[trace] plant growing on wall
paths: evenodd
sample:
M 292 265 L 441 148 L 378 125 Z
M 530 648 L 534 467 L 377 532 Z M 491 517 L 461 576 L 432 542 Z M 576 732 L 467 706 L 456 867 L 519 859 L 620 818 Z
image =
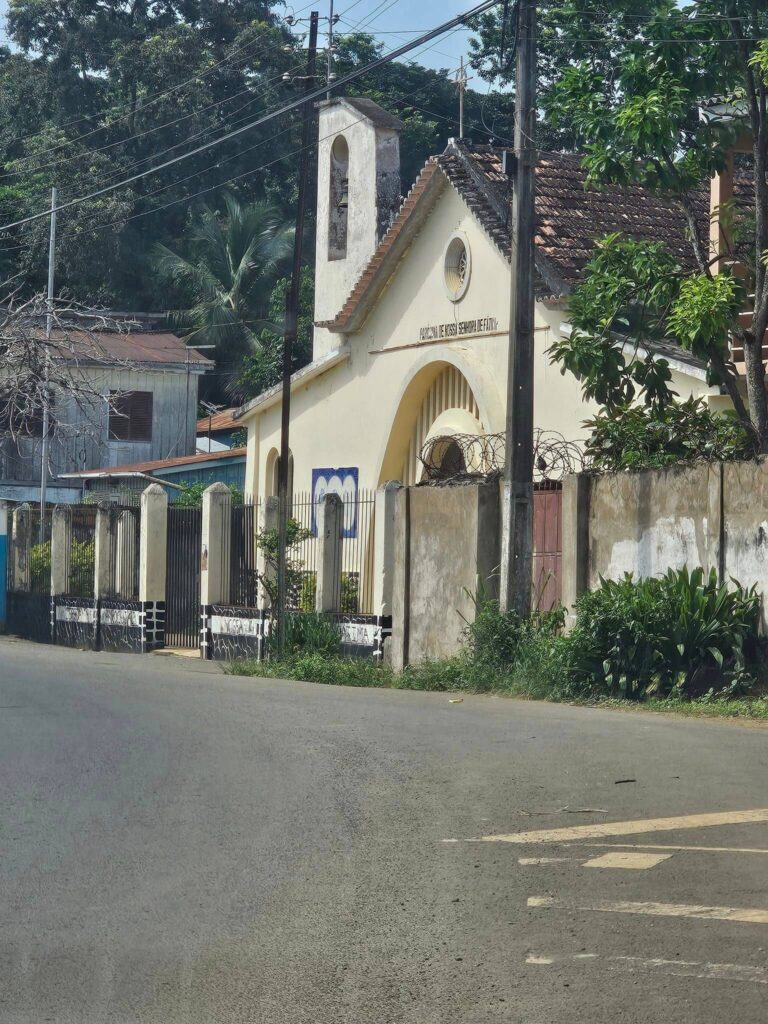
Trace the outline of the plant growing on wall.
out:
M 636 28 L 617 50 L 612 74 L 606 77 L 585 61 L 566 69 L 553 92 L 551 108 L 554 119 L 568 122 L 586 153 L 583 161 L 591 185 L 638 183 L 673 200 L 687 226 L 689 253 L 674 253 L 664 241 L 634 242 L 615 234 L 603 239 L 573 300 L 573 334 L 554 345 L 551 357 L 581 380 L 585 396 L 600 402 L 608 415 L 619 415 L 637 400 L 661 419 L 674 396 L 668 362 L 653 351 L 653 342 L 671 338 L 706 364 L 709 384 L 723 386 L 760 452 L 768 452 L 768 415 L 762 345 L 768 322 L 768 270 L 762 256 L 768 249 L 768 41 L 768 10 L 747 0 L 698 0 L 680 9 L 673 4 L 637 22 Z M 739 260 L 740 273 L 714 272 L 706 219 L 701 216 L 702 194 L 713 174 L 724 169 L 737 132 L 751 132 L 752 150 L 746 190 L 748 209 L 732 204 L 719 211 L 731 260 Z M 724 120 L 700 117 L 700 105 L 713 97 L 726 97 L 737 117 Z M 744 348 L 746 401 L 728 353 L 728 337 L 736 338 Z

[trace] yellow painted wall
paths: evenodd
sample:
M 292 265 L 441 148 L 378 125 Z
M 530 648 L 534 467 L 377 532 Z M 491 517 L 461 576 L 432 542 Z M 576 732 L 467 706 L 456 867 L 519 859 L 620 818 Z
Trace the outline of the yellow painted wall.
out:
M 374 487 L 387 479 L 401 479 L 409 445 L 423 403 L 433 383 L 447 364 L 457 368 L 469 383 L 476 405 L 477 418 L 486 433 L 504 431 L 509 309 L 509 265 L 456 192 L 447 182 L 425 223 L 407 251 L 359 333 L 338 339 L 338 347 L 348 343 L 351 357 L 293 392 L 291 424 L 291 448 L 294 458 L 294 490 L 310 490 L 312 468 L 358 466 L 360 487 Z M 535 351 L 535 426 L 577 441 L 586 437 L 581 423 L 597 410 L 582 401 L 579 382 L 550 363 L 546 351 L 560 332 L 563 311 L 537 303 Z M 247 487 L 255 494 L 271 493 L 265 480 L 269 451 L 279 448 L 280 409 L 277 403 L 260 413 L 245 416 L 249 430 Z M 470 246 L 471 266 L 469 285 L 463 298 L 454 304 L 448 296 L 444 278 L 444 253 L 454 232 L 463 232 Z M 496 328 L 469 336 L 432 341 L 420 340 L 422 328 L 482 319 L 495 318 Z M 709 393 L 704 382 L 675 371 L 675 384 L 682 396 Z M 338 295 L 339 309 L 348 296 Z

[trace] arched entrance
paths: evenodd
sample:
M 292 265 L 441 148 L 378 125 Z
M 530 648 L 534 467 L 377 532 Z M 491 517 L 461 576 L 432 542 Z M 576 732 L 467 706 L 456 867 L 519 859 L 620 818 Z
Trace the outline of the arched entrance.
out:
M 417 373 L 404 392 L 390 430 L 390 435 L 380 471 L 379 482 L 395 478 L 408 486 L 422 480 L 424 468 L 419 458 L 425 444 L 434 439 L 435 448 L 439 447 L 445 458 L 454 459 L 459 472 L 458 456 L 450 444 L 450 436 L 456 434 L 484 434 L 486 429 L 481 417 L 476 397 L 467 379 L 457 367 L 449 363 L 441 361 L 429 364 Z

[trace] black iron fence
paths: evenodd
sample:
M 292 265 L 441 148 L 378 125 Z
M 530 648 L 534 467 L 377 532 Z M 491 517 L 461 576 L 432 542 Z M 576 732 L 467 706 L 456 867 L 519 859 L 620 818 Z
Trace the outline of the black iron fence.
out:
M 168 509 L 167 555 L 166 576 L 166 622 L 165 627 L 166 645 L 173 647 L 196 648 L 200 641 L 201 620 L 200 616 L 202 508 L 181 508 L 171 505 Z
M 71 509 L 71 544 L 69 553 L 67 596 L 85 598 L 94 598 L 95 546 L 95 533 L 97 509 L 95 505 L 73 505 Z
M 287 605 L 289 610 L 312 612 L 315 608 L 317 577 L 317 503 L 310 492 L 297 492 L 293 498 L 290 514 L 292 522 L 289 534 L 290 546 L 287 553 Z
M 375 508 L 375 492 L 371 490 L 360 490 L 355 499 L 344 503 L 344 523 L 342 543 L 342 567 L 340 587 L 339 612 L 351 615 L 371 614 L 373 607 L 374 512 Z
M 221 542 L 229 547 L 229 602 L 233 605 L 255 609 L 259 604 L 260 592 L 258 569 L 258 558 L 257 531 L 259 527 L 259 507 L 251 502 L 232 507 L 228 535 L 226 529 Z

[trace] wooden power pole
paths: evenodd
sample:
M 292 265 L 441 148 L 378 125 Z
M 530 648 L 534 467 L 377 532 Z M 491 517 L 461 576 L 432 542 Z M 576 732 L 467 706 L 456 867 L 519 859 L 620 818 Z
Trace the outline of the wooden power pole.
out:
M 533 356 L 535 301 L 534 281 L 535 269 L 534 232 L 535 228 L 536 32 L 536 0 L 517 0 L 517 55 L 516 64 L 511 265 L 511 293 L 507 396 L 501 579 L 501 604 L 504 609 L 513 610 L 526 619 L 530 615 L 532 590 L 533 488 Z
M 297 336 L 298 314 L 302 265 L 304 228 L 309 187 L 310 150 L 312 145 L 313 107 L 312 102 L 306 102 L 303 108 L 302 146 L 299 160 L 298 189 L 293 260 L 291 277 L 286 299 L 282 375 L 281 436 L 278 470 L 278 574 L 277 641 L 279 657 L 284 653 L 287 598 L 287 527 L 290 498 L 288 493 L 289 473 L 290 438 L 291 374 L 293 347 Z M 314 91 L 318 28 L 318 12 L 312 11 L 310 17 L 309 41 L 306 74 L 304 81 L 305 92 L 308 96 Z

